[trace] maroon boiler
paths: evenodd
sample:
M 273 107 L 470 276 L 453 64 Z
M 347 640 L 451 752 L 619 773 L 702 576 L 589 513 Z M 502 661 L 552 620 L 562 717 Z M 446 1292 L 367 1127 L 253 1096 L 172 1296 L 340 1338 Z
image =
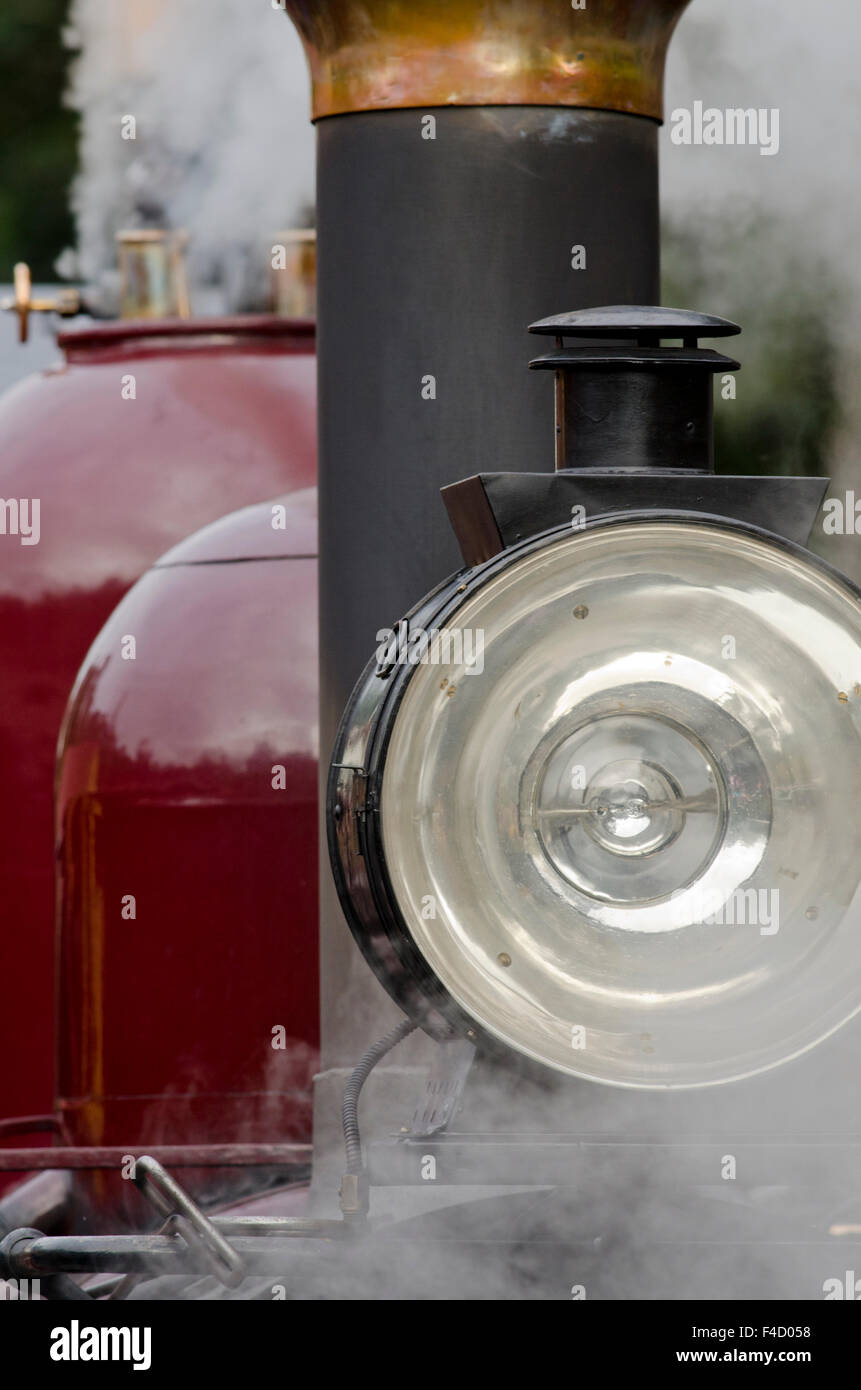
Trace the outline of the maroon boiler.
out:
M 316 470 L 314 323 L 262 317 L 188 321 L 123 322 L 60 334 L 63 359 L 56 368 L 17 384 L 0 401 L 0 604 L 0 884 L 0 978 L 4 983 L 0 1025 L 0 1117 L 51 1110 L 54 1072 L 52 786 L 58 729 L 72 682 L 93 638 L 128 588 L 170 544 L 234 508 L 314 483 Z M 136 930 L 111 934 L 110 950 L 125 950 L 143 973 L 152 921 L 139 917 Z M 200 956 L 196 989 L 206 990 L 207 964 Z M 148 753 L 137 748 L 132 761 L 150 756 L 160 768 L 157 742 Z M 213 932 L 209 955 L 229 949 Z M 221 1025 L 226 1039 L 235 1023 L 227 1011 Z M 140 853 L 144 850 L 147 815 L 141 812 Z M 195 814 L 207 823 L 207 792 Z M 39 505 L 37 544 L 33 525 L 35 500 Z M 248 836 L 236 831 L 240 855 Z M 195 775 L 216 777 L 214 766 Z M 116 996 L 105 1007 L 124 1008 Z

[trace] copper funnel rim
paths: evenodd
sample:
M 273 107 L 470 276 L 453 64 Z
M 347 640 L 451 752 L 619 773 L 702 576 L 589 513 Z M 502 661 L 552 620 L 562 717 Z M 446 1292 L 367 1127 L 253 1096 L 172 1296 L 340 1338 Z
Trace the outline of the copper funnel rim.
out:
M 662 120 L 664 67 L 669 38 L 690 0 L 584 0 L 582 9 L 558 0 L 444 0 L 332 0 L 280 0 L 302 37 L 312 79 L 312 118 L 383 109 L 420 109 L 425 111 L 454 106 L 535 105 L 604 109 Z

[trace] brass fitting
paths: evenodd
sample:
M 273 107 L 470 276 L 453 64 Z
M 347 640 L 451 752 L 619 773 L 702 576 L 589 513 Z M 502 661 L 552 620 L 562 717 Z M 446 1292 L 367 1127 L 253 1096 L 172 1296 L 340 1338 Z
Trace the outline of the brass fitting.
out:
M 18 262 L 13 269 L 14 298 L 2 301 L 2 310 L 17 314 L 19 327 L 19 341 L 24 344 L 29 338 L 29 321 L 31 313 L 45 313 L 54 312 L 64 317 L 71 317 L 81 312 L 81 301 L 78 292 L 73 289 L 58 289 L 54 298 L 34 299 L 32 295 L 32 282 L 29 266 L 23 262 Z

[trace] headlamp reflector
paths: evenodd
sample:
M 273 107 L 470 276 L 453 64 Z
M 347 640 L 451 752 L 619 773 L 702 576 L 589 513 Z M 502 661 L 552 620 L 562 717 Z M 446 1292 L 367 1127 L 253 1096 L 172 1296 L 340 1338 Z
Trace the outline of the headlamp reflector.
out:
M 791 547 L 743 528 L 682 520 L 637 520 L 566 533 L 514 559 L 466 596 L 446 627 L 472 633 L 472 642 L 449 643 L 448 662 L 412 665 L 390 727 L 379 789 L 384 868 L 407 933 L 447 993 L 488 1032 L 516 1049 L 565 1072 L 632 1087 L 702 1085 L 747 1075 L 784 1060 L 819 1041 L 861 1007 L 858 802 L 861 784 L 861 615 L 853 587 Z M 479 647 L 482 666 L 455 657 Z

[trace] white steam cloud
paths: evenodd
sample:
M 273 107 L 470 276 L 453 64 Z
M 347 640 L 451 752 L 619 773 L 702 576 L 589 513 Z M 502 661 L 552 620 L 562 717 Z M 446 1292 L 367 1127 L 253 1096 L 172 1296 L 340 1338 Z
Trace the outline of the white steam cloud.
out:
M 861 18 L 856 0 L 831 0 L 827 6 L 810 5 L 809 0 L 723 0 L 719 7 L 694 0 L 671 43 L 666 82 L 667 129 L 662 144 L 662 195 L 665 214 L 703 218 L 741 203 L 784 219 L 787 241 L 833 258 L 860 289 L 861 267 L 855 251 L 861 206 L 861 186 L 852 174 L 857 165 L 857 135 L 861 106 L 857 61 Z M 673 109 L 691 107 L 696 99 L 715 109 L 777 109 L 780 113 L 780 149 L 775 157 L 763 160 L 756 149 L 727 146 L 675 147 L 667 134 Z
M 306 64 L 296 32 L 284 14 L 265 0 L 184 0 L 181 5 L 152 0 L 72 0 L 67 43 L 80 53 L 73 66 L 68 103 L 81 114 L 80 169 L 72 194 L 78 239 L 76 254 L 64 256 L 60 270 L 96 284 L 110 276 L 116 261 L 114 234 L 122 227 L 168 225 L 189 231 L 191 285 L 220 283 L 227 308 L 243 307 L 261 297 L 275 232 L 288 225 L 306 225 L 313 202 L 314 154 Z M 123 138 L 124 117 L 133 116 L 135 139 Z
M 828 442 L 826 466 L 832 480 L 832 495 L 843 498 L 854 488 L 861 495 L 858 443 L 861 436 L 861 396 L 856 388 L 861 362 L 856 320 L 861 296 L 861 260 L 856 253 L 861 215 L 861 185 L 855 175 L 861 104 L 858 63 L 861 16 L 856 0 L 834 0 L 822 7 L 803 0 L 723 0 L 719 7 L 694 0 L 671 43 L 665 92 L 667 121 L 661 144 L 662 209 L 668 225 L 708 239 L 707 279 L 702 288 L 710 302 L 690 306 L 721 313 L 733 303 L 750 305 L 742 326 L 757 318 L 756 311 L 778 288 L 790 310 L 794 301 L 815 302 L 818 286 L 824 286 L 830 297 L 821 310 L 822 324 L 836 355 L 836 386 L 842 419 Z M 699 101 L 707 108 L 780 111 L 780 146 L 774 158 L 762 158 L 758 149 L 734 145 L 690 146 L 674 144 L 670 137 L 672 112 Z M 824 537 L 817 527 L 813 546 L 854 578 L 861 581 L 861 537 Z M 739 355 L 754 373 L 762 373 L 775 345 L 747 334 L 738 345 Z M 739 387 L 744 392 L 754 385 L 750 369 Z M 712 232 L 727 229 L 725 247 Z M 807 383 L 798 381 L 798 398 L 803 398 Z

